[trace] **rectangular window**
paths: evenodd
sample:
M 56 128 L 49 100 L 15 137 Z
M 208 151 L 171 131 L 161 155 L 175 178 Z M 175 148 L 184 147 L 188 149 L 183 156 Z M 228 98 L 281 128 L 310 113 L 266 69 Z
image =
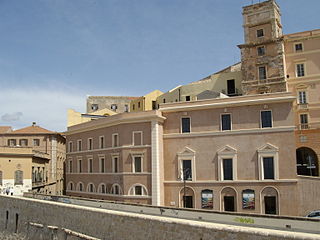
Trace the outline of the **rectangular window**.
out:
M 88 159 L 88 172 L 91 173 L 93 172 L 93 159 Z
M 104 147 L 104 136 L 100 136 L 99 139 L 99 145 L 100 149 L 103 149 Z
M 227 80 L 227 93 L 228 95 L 232 95 L 236 94 L 235 81 L 234 79 L 229 79 L 231 80 Z
M 305 76 L 305 73 L 304 64 L 297 64 L 296 67 L 296 71 L 297 77 L 301 77 Z
M 118 173 L 119 169 L 118 168 L 118 157 L 113 157 L 113 171 L 114 173 Z
M 231 130 L 231 114 L 222 114 L 221 117 L 221 129 L 222 131 Z
M 19 145 L 23 147 L 29 146 L 28 145 L 28 140 L 26 139 L 20 139 L 19 141 Z
M 78 160 L 78 173 L 82 173 L 82 160 Z
M 308 114 L 300 114 L 300 123 L 301 129 L 308 129 Z
M 72 142 L 69 142 L 68 148 L 69 152 L 72 152 L 73 150 L 73 146 Z
M 138 131 L 140 132 L 133 132 L 133 144 L 134 146 L 138 146 L 142 145 L 142 132 Z
M 118 147 L 119 145 L 119 138 L 117 133 L 113 134 L 112 135 L 112 147 Z
M 258 57 L 259 56 L 264 56 L 265 54 L 265 47 L 263 46 L 261 46 L 257 48 Z
M 258 29 L 257 32 L 257 37 L 263 37 L 264 36 L 264 32 L 263 29 Z
M 33 146 L 40 146 L 40 139 L 33 139 Z
M 140 186 L 135 186 L 135 195 L 142 195 L 142 187 Z
M 100 158 L 100 172 L 103 173 L 105 172 L 105 158 Z
M 264 175 L 264 179 L 274 179 L 274 161 L 273 157 L 263 157 L 263 161 Z
M 134 159 L 134 172 L 142 172 L 142 158 L 139 156 L 135 156 Z
M 295 51 L 298 52 L 303 50 L 303 46 L 302 43 L 298 43 L 296 44 L 295 45 Z
M 272 127 L 272 113 L 269 109 L 268 111 L 261 111 L 261 127 L 264 128 Z
M 8 146 L 16 146 L 16 139 L 8 139 Z
M 182 118 L 181 120 L 182 128 L 181 126 L 182 133 L 189 133 L 190 131 L 190 119 L 189 117 L 187 118 Z
M 182 160 L 182 164 L 183 176 L 183 180 L 193 181 L 192 180 L 192 161 L 190 160 Z
M 70 160 L 69 163 L 69 173 L 72 173 L 73 171 L 72 164 L 72 160 Z
M 94 139 L 90 138 L 88 140 L 88 150 L 92 150 L 93 148 L 93 140 Z
M 258 68 L 259 74 L 259 80 L 263 80 L 267 78 L 266 69 L 266 67 L 264 66 L 262 66 Z
M 223 159 L 223 174 L 224 178 L 222 179 L 227 180 L 233 180 L 233 172 L 232 159 Z
M 307 103 L 306 92 L 304 91 L 299 91 L 298 95 L 299 93 L 299 104 L 306 104 Z
M 156 105 L 156 101 L 152 101 L 152 110 L 156 110 L 157 109 Z
M 186 101 L 190 101 L 190 96 L 186 96 L 185 99 L 186 97 Z
M 78 140 L 77 143 L 77 151 L 82 151 L 82 140 Z
M 129 108 L 127 104 L 123 107 L 125 107 L 125 112 L 129 112 Z

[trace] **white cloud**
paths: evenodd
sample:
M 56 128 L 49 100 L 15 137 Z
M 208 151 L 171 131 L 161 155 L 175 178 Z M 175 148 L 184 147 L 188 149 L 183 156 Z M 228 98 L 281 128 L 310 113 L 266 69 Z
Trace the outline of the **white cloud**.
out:
M 44 88 L 34 87 L 26 88 L 22 88 L 6 89 L 2 89 L 0 96 L 1 107 L 0 108 L 0 117 L 1 115 L 0 125 L 12 125 L 15 129 L 28 126 L 35 122 L 39 125 L 52 131 L 65 131 L 67 123 L 67 109 L 72 108 L 81 112 L 85 111 L 86 98 L 85 95 L 79 92 L 75 92 L 70 89 Z

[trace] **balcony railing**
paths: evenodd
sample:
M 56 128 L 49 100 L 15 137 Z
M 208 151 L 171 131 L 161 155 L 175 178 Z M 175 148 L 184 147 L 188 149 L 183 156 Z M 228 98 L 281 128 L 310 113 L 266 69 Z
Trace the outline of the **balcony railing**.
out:
M 320 122 L 314 122 L 310 123 L 298 124 L 297 128 L 300 130 L 309 130 L 320 129 Z
M 299 111 L 300 110 L 303 110 L 308 109 L 308 104 L 306 103 L 298 103 L 297 107 Z

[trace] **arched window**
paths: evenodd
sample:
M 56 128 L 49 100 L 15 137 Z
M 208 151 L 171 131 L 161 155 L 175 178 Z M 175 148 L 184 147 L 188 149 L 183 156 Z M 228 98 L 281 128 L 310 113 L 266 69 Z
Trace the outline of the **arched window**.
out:
M 78 190 L 79 191 L 83 191 L 83 183 L 82 182 L 78 183 L 77 191 Z
M 148 195 L 148 194 L 147 190 L 145 186 L 141 184 L 136 184 L 132 186 L 129 190 L 129 195 L 144 196 Z
M 319 176 L 319 169 L 318 162 L 318 158 L 316 154 L 312 149 L 305 147 L 301 147 L 296 150 L 297 171 L 298 176 L 299 175 L 314 176 Z
M 98 192 L 104 194 L 108 193 L 107 192 L 106 185 L 102 183 L 101 183 L 98 188 Z
M 95 192 L 95 185 L 93 183 L 89 183 L 87 187 L 87 192 Z
M 74 187 L 72 186 L 74 185 L 73 182 L 69 182 L 68 186 L 68 190 L 72 191 Z
M 15 178 L 14 185 L 23 185 L 23 171 L 19 170 L 16 170 L 15 173 Z
M 111 194 L 119 195 L 122 194 L 121 188 L 119 184 L 113 184 L 111 188 Z

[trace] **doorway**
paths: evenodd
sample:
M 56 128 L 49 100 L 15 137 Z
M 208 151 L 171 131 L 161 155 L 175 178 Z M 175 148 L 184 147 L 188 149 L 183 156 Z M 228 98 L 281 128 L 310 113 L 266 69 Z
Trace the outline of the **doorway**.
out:
M 265 214 L 275 214 L 273 215 L 277 214 L 276 207 L 276 197 L 274 196 L 266 196 L 264 197 L 265 207 Z
M 230 211 L 234 212 L 235 210 L 235 209 L 234 202 L 235 204 L 234 197 L 232 196 L 224 196 L 224 211 Z
M 193 197 L 191 196 L 184 196 L 184 207 L 187 208 L 193 208 Z

